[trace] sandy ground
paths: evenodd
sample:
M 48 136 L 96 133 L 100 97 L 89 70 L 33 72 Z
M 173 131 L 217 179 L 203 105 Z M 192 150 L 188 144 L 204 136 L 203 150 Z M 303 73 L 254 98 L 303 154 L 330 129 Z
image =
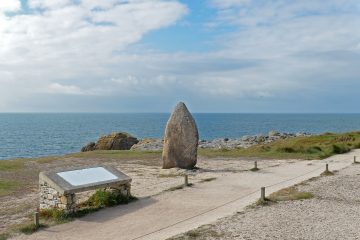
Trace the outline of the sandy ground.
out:
M 48 228 L 29 236 L 21 235 L 15 239 L 60 239 L 64 240 L 71 239 L 82 240 L 105 239 L 165 239 L 175 235 L 215 221 L 220 218 L 242 211 L 250 204 L 257 200 L 259 196 L 259 190 L 261 186 L 267 186 L 267 194 L 319 175 L 324 169 L 325 162 L 330 163 L 331 170 L 341 169 L 350 166 L 354 155 L 360 155 L 359 150 L 347 154 L 334 156 L 324 161 L 259 161 L 260 171 L 256 172 L 246 171 L 252 167 L 253 162 L 244 160 L 229 160 L 221 159 L 200 161 L 198 166 L 202 169 L 193 172 L 190 180 L 195 184 L 191 187 L 174 191 L 162 192 L 170 186 L 176 186 L 182 183 L 182 177 L 176 177 L 182 171 L 172 170 L 162 170 L 156 167 L 146 168 L 141 175 L 132 173 L 127 169 L 127 173 L 134 178 L 133 191 L 134 195 L 143 196 L 140 200 L 128 205 L 111 208 L 84 217 L 73 222 Z M 202 179 L 217 177 L 212 182 L 201 182 Z M 123 171 L 127 166 L 122 166 Z
M 4 231 L 12 225 L 28 221 L 30 216 L 35 212 L 38 206 L 38 172 L 73 167 L 89 167 L 104 164 L 112 166 L 124 172 L 132 178 L 132 194 L 139 198 L 147 197 L 159 194 L 168 189 L 178 186 L 183 183 L 183 175 L 186 171 L 177 169 L 163 170 L 161 167 L 161 159 L 142 159 L 125 161 L 123 160 L 96 158 L 91 158 L 83 159 L 70 157 L 54 161 L 49 161 L 49 163 L 37 164 L 29 162 L 24 173 L 18 173 L 11 178 L 15 179 L 24 178 L 29 184 L 25 191 L 20 191 L 13 195 L 9 196 L 0 197 L 0 233 Z M 239 159 L 210 159 L 200 158 L 197 165 L 199 169 L 195 171 L 187 171 L 193 183 L 200 182 L 205 179 L 214 178 L 218 178 L 248 170 L 253 167 L 253 160 Z M 262 168 L 275 166 L 289 162 L 285 160 L 257 160 Z M 87 192 L 86 195 L 91 195 L 93 192 Z M 84 199 L 81 195 L 78 199 Z
M 288 201 L 271 204 L 270 206 L 258 207 L 240 212 L 232 216 L 220 220 L 210 225 L 206 225 L 194 230 L 172 238 L 174 240 L 199 239 L 199 240 L 226 239 L 262 240 L 269 239 L 315 239 L 317 240 L 360 239 L 360 164 L 356 164 L 343 169 L 334 176 L 322 177 L 312 181 L 307 181 L 305 185 L 301 185 L 298 187 L 300 191 L 307 191 L 313 193 L 316 197 L 308 200 Z

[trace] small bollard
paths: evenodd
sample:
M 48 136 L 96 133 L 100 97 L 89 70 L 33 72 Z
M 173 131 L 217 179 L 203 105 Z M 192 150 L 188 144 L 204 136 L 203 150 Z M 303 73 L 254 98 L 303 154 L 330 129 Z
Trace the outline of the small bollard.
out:
M 356 159 L 358 158 L 355 156 L 354 157 L 354 163 L 357 163 Z
M 261 187 L 261 199 L 260 197 L 261 201 L 265 201 L 265 187 Z
M 324 171 L 329 172 L 329 168 L 327 163 L 326 166 L 326 170 Z
M 39 212 L 35 212 L 34 215 L 34 223 L 36 228 L 39 228 L 40 227 L 39 218 Z
M 255 161 L 254 164 L 254 169 L 258 169 L 257 165 L 257 161 Z
M 188 177 L 187 173 L 184 177 L 184 184 L 185 186 L 189 186 Z

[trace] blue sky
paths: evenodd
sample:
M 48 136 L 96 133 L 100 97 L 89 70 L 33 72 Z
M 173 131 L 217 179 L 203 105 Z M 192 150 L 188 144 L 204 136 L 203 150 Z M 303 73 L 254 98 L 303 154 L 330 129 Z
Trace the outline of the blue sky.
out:
M 0 0 L 0 112 L 169 112 L 177 101 L 185 101 L 193 112 L 359 112 L 357 97 L 360 86 L 360 4 L 359 0 L 273 0 L 93 0 Z

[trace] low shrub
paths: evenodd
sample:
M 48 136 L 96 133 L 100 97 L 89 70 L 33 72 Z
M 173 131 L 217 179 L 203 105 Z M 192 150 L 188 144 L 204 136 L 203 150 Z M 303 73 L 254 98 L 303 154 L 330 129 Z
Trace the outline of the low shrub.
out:
M 342 144 L 335 144 L 333 145 L 332 146 L 332 153 L 336 154 L 340 154 L 349 152 L 350 150 L 350 148 Z
M 311 154 L 315 154 L 323 151 L 322 150 L 321 148 L 317 146 L 315 146 L 307 148 L 305 152 Z
M 291 153 L 295 153 L 296 151 L 294 148 L 290 147 L 280 147 L 282 148 L 277 148 L 277 151 L 280 152 Z
M 118 192 L 114 192 L 102 190 L 98 190 L 83 204 L 88 207 L 101 208 L 114 206 L 122 204 L 127 204 L 131 200 L 129 196 L 125 196 L 122 194 Z

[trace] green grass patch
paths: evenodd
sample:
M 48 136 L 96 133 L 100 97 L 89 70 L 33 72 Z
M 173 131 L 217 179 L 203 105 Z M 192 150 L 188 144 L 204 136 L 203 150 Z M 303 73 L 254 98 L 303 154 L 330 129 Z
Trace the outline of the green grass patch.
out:
M 24 160 L 22 159 L 17 159 L 13 160 L 1 160 L 0 163 L 0 171 L 15 171 L 21 169 L 23 169 L 25 167 Z
M 0 180 L 0 196 L 3 196 L 11 194 L 22 188 L 25 185 L 22 182 L 9 180 Z
M 305 192 L 299 191 L 296 187 L 292 186 L 278 191 L 271 194 L 270 194 L 268 198 L 272 201 L 274 202 L 281 201 L 302 200 L 306 199 L 310 199 L 314 197 L 314 195 L 313 194 L 309 192 Z
M 337 154 L 347 153 L 353 149 L 360 148 L 360 132 L 352 132 L 348 133 L 337 134 L 333 133 L 327 133 L 319 135 L 307 137 L 299 137 L 281 140 L 266 144 L 256 145 L 249 148 L 227 149 L 199 149 L 198 153 L 200 156 L 209 157 L 257 157 L 273 159 L 310 159 L 308 160 L 317 159 L 323 159 L 331 156 Z

